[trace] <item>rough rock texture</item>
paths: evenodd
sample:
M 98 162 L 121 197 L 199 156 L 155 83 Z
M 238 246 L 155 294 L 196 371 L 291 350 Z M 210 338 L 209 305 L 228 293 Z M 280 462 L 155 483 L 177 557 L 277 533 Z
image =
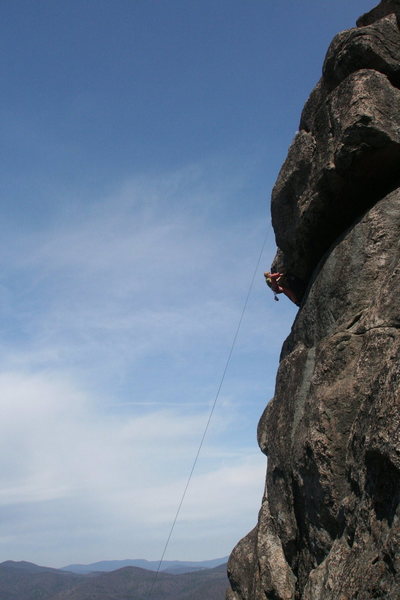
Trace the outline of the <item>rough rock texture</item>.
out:
M 266 489 L 256 528 L 235 547 L 227 567 L 231 585 L 226 600 L 359 600 L 400 598 L 400 330 L 400 89 L 400 35 L 399 30 L 400 0 L 383 0 L 378 7 L 358 20 L 359 27 L 336 35 L 326 55 L 322 78 L 304 107 L 299 130 L 279 175 L 272 196 L 272 217 L 279 249 L 273 266 L 292 273 L 309 285 L 292 330 L 283 347 L 274 396 L 260 420 L 258 434 L 260 449 L 269 456 Z

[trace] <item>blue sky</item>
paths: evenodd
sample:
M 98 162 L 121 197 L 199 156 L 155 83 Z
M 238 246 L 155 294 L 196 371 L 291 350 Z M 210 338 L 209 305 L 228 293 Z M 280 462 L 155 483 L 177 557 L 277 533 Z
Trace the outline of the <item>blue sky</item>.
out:
M 5 0 L 1 5 L 0 34 L 2 150 L 1 172 L 0 279 L 1 514 L 0 559 L 26 560 L 53 566 L 106 559 L 141 558 L 157 560 L 161 554 L 216 392 L 264 237 L 269 232 L 266 248 L 237 343 L 197 468 L 167 553 L 167 559 L 200 560 L 226 555 L 255 522 L 262 495 L 266 461 L 256 445 L 256 425 L 273 389 L 279 350 L 297 310 L 286 298 L 276 303 L 262 281 L 275 250 L 269 219 L 269 194 L 298 125 L 301 108 L 320 75 L 324 54 L 334 34 L 355 24 L 356 18 L 376 4 L 367 0 L 308 0 L 302 3 L 289 0 Z

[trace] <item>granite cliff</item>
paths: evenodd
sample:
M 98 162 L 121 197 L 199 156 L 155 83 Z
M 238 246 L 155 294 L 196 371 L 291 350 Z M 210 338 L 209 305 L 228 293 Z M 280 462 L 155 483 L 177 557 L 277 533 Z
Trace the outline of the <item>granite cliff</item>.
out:
M 297 276 L 304 284 L 305 292 L 291 332 L 282 349 L 274 396 L 267 406 L 258 426 L 258 439 L 261 450 L 268 456 L 266 487 L 257 525 L 234 549 L 227 568 L 231 586 L 226 600 L 359 600 L 400 598 L 400 400 L 399 395 L 400 337 L 400 0 L 383 0 L 377 7 L 359 19 L 355 28 L 339 33 L 330 44 L 323 66 L 323 75 L 303 109 L 299 128 L 272 193 L 272 218 L 278 249 L 273 268 Z

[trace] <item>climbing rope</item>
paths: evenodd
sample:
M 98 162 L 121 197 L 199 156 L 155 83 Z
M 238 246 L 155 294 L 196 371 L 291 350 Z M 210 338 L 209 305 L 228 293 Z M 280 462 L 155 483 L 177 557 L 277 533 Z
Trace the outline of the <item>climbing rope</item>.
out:
M 184 501 L 196 466 L 216 407 L 222 386 L 224 382 L 225 378 L 237 340 L 238 336 L 255 280 L 264 250 L 270 233 L 268 231 L 263 242 L 247 293 L 243 308 L 238 322 L 225 365 L 208 418 L 198 449 L 196 454 L 182 495 L 167 538 L 150 590 L 147 596 L 149 598 L 156 584 L 164 559 L 167 550 L 176 524 Z

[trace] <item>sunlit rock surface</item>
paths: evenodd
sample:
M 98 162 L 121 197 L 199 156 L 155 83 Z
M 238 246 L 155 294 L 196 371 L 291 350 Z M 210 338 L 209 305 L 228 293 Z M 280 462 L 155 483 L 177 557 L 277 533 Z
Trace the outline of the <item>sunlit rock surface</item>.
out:
M 321 79 L 304 107 L 300 127 L 279 175 L 272 196 L 272 218 L 279 250 L 273 265 L 302 279 L 308 286 L 291 333 L 283 346 L 274 396 L 259 421 L 258 438 L 261 450 L 269 456 L 266 488 L 256 528 L 234 548 L 228 567 L 231 588 L 227 593 L 227 600 L 359 600 L 400 598 L 400 401 L 399 394 L 400 350 L 400 90 L 400 36 L 399 32 L 400 0 L 385 0 L 358 21 L 358 27 L 337 35 L 328 50 Z

